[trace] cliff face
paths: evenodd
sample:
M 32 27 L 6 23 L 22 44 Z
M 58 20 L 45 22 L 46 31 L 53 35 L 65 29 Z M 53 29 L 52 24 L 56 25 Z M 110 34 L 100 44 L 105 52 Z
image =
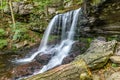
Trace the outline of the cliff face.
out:
M 89 16 L 89 21 L 91 21 L 91 25 L 90 29 L 91 28 L 90 32 L 92 32 L 100 34 L 111 34 L 109 35 L 114 34 L 120 34 L 119 32 L 120 28 L 120 1 L 118 0 L 104 0 L 98 3 L 100 4 L 96 6 L 97 5 L 93 5 L 93 6 L 91 5 L 93 4 L 89 5 L 91 4 L 87 5 L 90 6 L 92 6 L 91 8 L 89 10 L 88 8 Z

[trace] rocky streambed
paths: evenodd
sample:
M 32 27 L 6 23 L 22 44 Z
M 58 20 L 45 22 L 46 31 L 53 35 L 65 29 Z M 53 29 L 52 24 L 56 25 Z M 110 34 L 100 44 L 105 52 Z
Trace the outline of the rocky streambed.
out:
M 27 80 L 38 80 L 36 79 L 43 80 L 81 80 L 119 80 L 120 78 L 119 74 L 120 72 L 120 42 L 119 42 L 115 40 L 110 41 L 106 41 L 103 39 L 98 38 L 98 39 L 93 40 L 90 45 L 90 46 L 84 53 L 80 51 L 79 51 L 75 53 L 71 53 L 71 55 L 65 58 L 62 65 L 55 68 L 44 73 L 36 75 L 32 77 L 27 78 Z M 17 65 L 10 62 L 12 61 L 9 60 L 14 60 L 12 59 L 19 55 L 5 55 L 4 53 L 4 56 L 0 57 L 1 62 L 0 63 L 1 70 L 0 71 L 3 74 L 0 74 L 0 80 L 14 80 L 19 78 L 24 77 L 31 75 L 35 72 L 39 71 L 43 66 L 43 65 L 47 64 L 48 60 L 50 59 L 50 55 L 46 55 L 38 56 L 36 58 L 33 62 L 25 64 L 21 64 Z M 73 46 L 81 47 L 86 44 L 84 44 L 77 43 Z M 30 52 L 34 51 L 33 52 L 35 51 L 35 46 L 34 49 Z M 84 54 L 80 54 L 80 53 L 82 53 Z M 5 59 L 6 57 L 7 59 L 7 60 Z M 54 74 L 55 73 L 57 74 Z
M 1 72 L 0 76 L 0 80 L 14 80 L 18 79 L 22 77 L 30 76 L 31 75 L 35 72 L 39 71 L 44 65 L 48 63 L 48 62 L 51 58 L 54 55 L 46 54 L 41 56 L 39 55 L 35 58 L 33 62 L 27 63 L 16 63 L 11 61 L 14 61 L 16 59 L 20 59 L 26 57 L 24 56 L 28 57 L 32 54 L 37 51 L 39 45 L 34 45 L 36 46 L 33 46 L 29 48 L 22 49 L 14 52 L 15 51 L 6 51 L 3 53 L 1 53 L 0 62 L 1 66 L 0 64 L 0 72 Z M 87 41 L 85 42 L 77 42 L 73 45 L 73 49 L 71 51 L 70 55 L 65 58 L 62 63 L 63 64 L 67 64 L 74 60 L 75 57 L 79 55 L 79 54 L 83 52 L 87 49 L 88 45 Z M 80 49 L 82 50 L 80 50 L 79 47 L 84 47 Z

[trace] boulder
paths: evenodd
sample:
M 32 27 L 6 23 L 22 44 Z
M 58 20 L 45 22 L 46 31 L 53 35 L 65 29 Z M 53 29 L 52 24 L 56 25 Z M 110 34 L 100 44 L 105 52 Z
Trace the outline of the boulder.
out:
M 111 56 L 110 59 L 113 63 L 120 63 L 120 56 Z
M 109 42 L 102 41 L 95 39 L 97 40 L 95 40 L 91 43 L 89 48 L 88 49 L 84 54 L 80 55 L 77 57 L 76 57 L 75 61 L 76 59 L 76 61 L 80 59 L 84 59 L 88 65 L 90 67 L 88 68 L 94 69 L 103 67 L 107 62 L 109 59 L 112 54 L 113 56 L 113 53 L 115 46 L 117 42 L 118 41 L 112 40 L 114 41 L 107 41 Z
M 37 71 L 35 70 L 40 70 L 42 67 L 43 66 L 39 63 L 35 61 L 27 64 L 22 64 L 12 69 L 14 70 L 10 71 L 15 73 L 13 73 L 15 76 L 15 78 L 21 78 L 22 77 L 31 75 L 35 72 Z
M 50 54 L 44 54 L 42 55 L 38 55 L 36 58 L 36 60 L 40 63 L 44 65 L 47 64 L 50 59 L 51 59 L 52 55 Z

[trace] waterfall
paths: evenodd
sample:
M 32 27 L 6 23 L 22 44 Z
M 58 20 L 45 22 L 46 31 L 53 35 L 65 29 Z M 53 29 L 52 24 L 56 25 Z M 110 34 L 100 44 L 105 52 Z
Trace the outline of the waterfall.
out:
M 36 52 L 30 57 L 16 60 L 16 62 L 31 62 L 38 54 L 42 55 L 43 54 L 54 54 L 54 55 L 48 63 L 48 64 L 43 66 L 43 68 L 37 73 L 42 73 L 48 70 L 53 68 L 58 65 L 60 65 L 65 57 L 68 56 L 74 42 L 75 42 L 74 39 L 75 31 L 77 26 L 78 16 L 79 18 L 79 13 L 81 9 L 76 9 L 78 10 L 71 11 L 63 14 L 59 14 L 54 17 L 51 21 L 47 28 L 41 41 L 41 43 L 39 47 L 37 52 Z M 57 36 L 58 41 L 52 44 L 49 44 L 49 39 L 53 38 L 51 37 L 55 37 Z M 60 30 L 61 28 L 61 32 L 58 32 Z M 54 41 L 54 38 L 53 40 L 51 41 Z M 58 31 L 56 31 L 57 29 Z M 55 39 L 56 40 L 56 37 Z

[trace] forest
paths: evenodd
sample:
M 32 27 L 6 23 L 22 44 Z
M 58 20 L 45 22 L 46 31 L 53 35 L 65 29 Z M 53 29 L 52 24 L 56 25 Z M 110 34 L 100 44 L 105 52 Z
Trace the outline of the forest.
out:
M 120 23 L 120 0 L 0 0 L 0 80 L 120 80 Z

